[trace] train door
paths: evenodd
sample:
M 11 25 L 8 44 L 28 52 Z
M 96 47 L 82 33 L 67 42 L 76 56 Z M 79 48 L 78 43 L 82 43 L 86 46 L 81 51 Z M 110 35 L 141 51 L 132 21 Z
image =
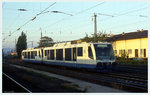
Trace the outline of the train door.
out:
M 73 48 L 73 61 L 76 61 L 77 56 L 76 55 L 76 48 Z
M 146 56 L 146 49 L 144 49 L 144 59 Z
M 41 49 L 42 57 L 43 60 L 43 49 Z

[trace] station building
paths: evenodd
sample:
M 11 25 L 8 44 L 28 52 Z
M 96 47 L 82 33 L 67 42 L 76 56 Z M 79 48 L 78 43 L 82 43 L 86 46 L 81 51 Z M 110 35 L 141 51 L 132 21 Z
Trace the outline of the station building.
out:
M 120 57 L 123 53 L 127 55 L 129 59 L 130 58 L 148 58 L 148 30 L 138 30 L 135 32 L 125 33 L 123 32 L 122 34 L 114 35 L 108 38 L 107 41 L 112 43 L 113 45 L 114 51 L 116 56 Z

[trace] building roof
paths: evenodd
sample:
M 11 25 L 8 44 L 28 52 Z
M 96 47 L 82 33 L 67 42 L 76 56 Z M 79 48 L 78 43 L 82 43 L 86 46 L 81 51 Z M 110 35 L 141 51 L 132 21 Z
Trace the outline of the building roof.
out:
M 136 32 L 124 33 L 112 36 L 112 37 L 106 39 L 106 41 L 110 42 L 111 41 L 124 40 L 133 39 L 144 38 L 148 38 L 148 30 L 143 30 L 139 31 L 139 30 Z

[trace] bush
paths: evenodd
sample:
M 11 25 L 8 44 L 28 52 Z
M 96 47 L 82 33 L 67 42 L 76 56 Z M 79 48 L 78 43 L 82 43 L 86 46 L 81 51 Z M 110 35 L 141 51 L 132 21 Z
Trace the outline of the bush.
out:
M 129 59 L 117 58 L 116 61 L 117 64 L 126 64 L 139 65 L 147 65 L 148 63 L 148 61 L 146 60 L 137 60 Z

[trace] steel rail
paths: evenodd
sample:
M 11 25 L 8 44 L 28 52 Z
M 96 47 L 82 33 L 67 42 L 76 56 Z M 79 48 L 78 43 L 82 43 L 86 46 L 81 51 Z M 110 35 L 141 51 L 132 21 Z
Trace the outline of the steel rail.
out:
M 60 68 L 62 69 L 59 68 L 59 69 L 54 66 L 51 67 L 51 69 L 54 68 L 52 69 L 54 70 L 52 70 L 48 69 L 48 70 L 46 69 L 48 66 L 49 65 L 37 64 L 36 65 L 34 64 L 29 64 L 31 65 L 26 64 L 27 65 L 23 64 L 21 65 L 20 63 L 19 65 L 32 68 L 43 70 L 50 72 L 51 72 L 63 75 L 72 77 L 77 78 L 82 80 L 86 80 L 92 82 L 98 83 L 99 84 L 103 84 L 101 85 L 105 84 L 110 86 L 115 85 L 122 87 L 127 90 L 131 89 L 133 89 L 129 91 L 136 91 L 134 90 L 138 91 L 141 90 L 139 91 L 143 90 L 141 91 L 147 91 L 147 83 L 145 81 L 138 79 L 134 80 L 133 78 L 128 77 L 128 78 L 121 76 L 109 76 L 109 74 L 106 74 L 98 72 L 92 72 L 86 71 L 82 72 L 81 68 L 80 70 L 64 69 Z M 69 70 L 71 74 L 71 76 L 69 73 L 65 73 L 69 71 L 66 70 Z M 39 65 L 42 66 L 40 65 L 44 66 L 42 68 L 40 67 L 39 69 Z M 32 65 L 35 65 L 35 67 L 33 66 Z M 55 71 L 54 69 L 58 69 L 56 70 Z M 45 69 L 43 69 L 44 67 Z M 72 74 L 71 72 L 72 70 Z
M 11 80 L 21 87 L 25 90 L 30 93 L 32 93 L 32 92 L 19 83 L 15 80 L 3 72 L 1 73 Z

